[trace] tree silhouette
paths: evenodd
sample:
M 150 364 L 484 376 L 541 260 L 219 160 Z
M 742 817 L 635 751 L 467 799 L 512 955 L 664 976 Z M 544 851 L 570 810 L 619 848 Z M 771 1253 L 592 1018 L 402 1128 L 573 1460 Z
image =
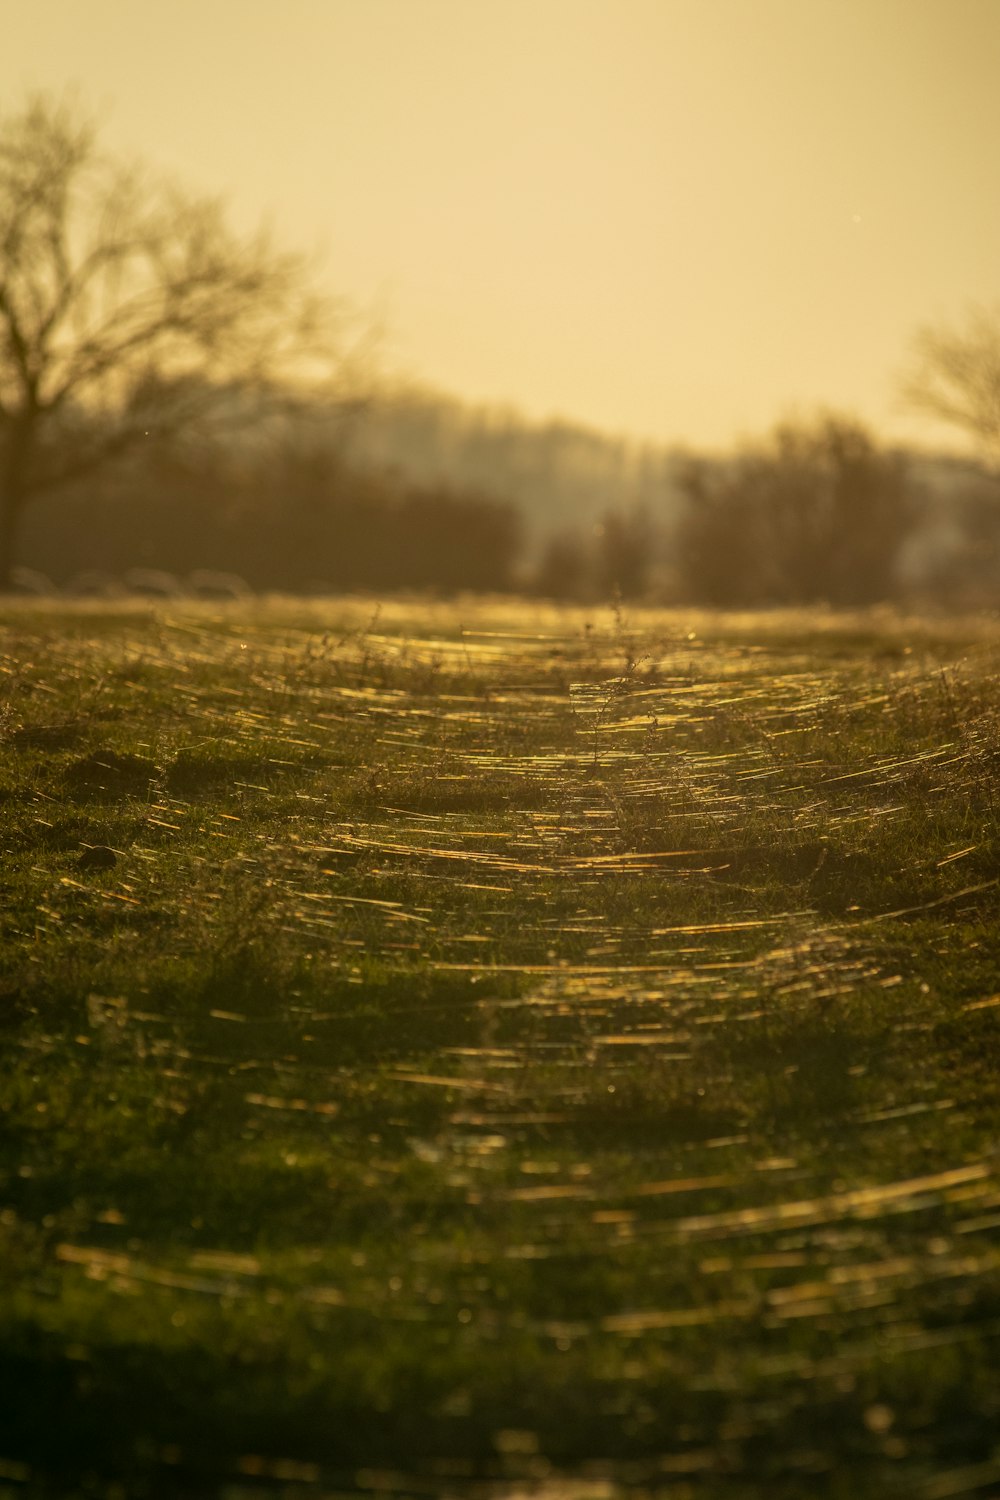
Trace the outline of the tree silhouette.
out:
M 0 119 L 0 588 L 8 587 L 24 508 L 39 493 L 94 473 L 144 443 L 261 413 L 261 404 L 301 382 L 315 384 L 334 379 L 334 308 L 314 291 L 303 258 L 275 250 L 265 232 L 243 238 L 230 228 L 219 200 L 196 198 L 100 151 L 94 126 L 73 106 L 38 96 L 20 112 Z
M 904 462 L 898 455 L 880 449 L 862 426 L 848 417 L 824 416 L 812 422 L 780 425 L 765 441 L 746 448 L 726 463 L 693 462 L 681 481 L 685 504 L 676 539 L 678 563 L 686 592 L 699 602 L 720 605 L 802 604 L 821 600 L 847 606 L 883 600 L 892 595 L 899 552 L 915 521 L 915 506 Z
M 1000 306 L 992 311 L 981 308 L 971 311 L 963 329 L 925 328 L 915 338 L 913 366 L 903 385 L 903 395 L 912 407 L 960 428 L 973 437 L 986 463 L 995 471 L 1000 473 Z

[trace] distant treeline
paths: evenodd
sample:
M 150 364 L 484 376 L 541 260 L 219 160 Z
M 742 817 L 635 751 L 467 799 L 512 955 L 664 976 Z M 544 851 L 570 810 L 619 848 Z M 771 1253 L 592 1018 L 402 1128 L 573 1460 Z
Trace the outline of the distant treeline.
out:
M 472 411 L 444 398 L 410 395 L 369 409 L 349 431 L 324 440 L 315 420 L 290 424 L 279 440 L 151 447 L 101 479 L 42 498 L 28 515 L 22 560 L 61 587 L 146 567 L 181 576 L 203 569 L 236 574 L 258 591 L 519 591 L 584 602 L 626 599 L 742 607 L 823 601 L 846 606 L 903 597 L 966 605 L 995 604 L 1000 595 L 1000 485 L 947 459 L 934 464 L 882 448 L 857 422 L 829 417 L 778 428 L 769 438 L 723 459 L 686 457 L 672 450 L 638 449 L 567 424 L 532 425 L 505 414 Z
M 285 453 L 256 465 L 251 472 L 225 454 L 201 455 L 197 462 L 162 455 L 106 482 L 41 500 L 26 529 L 25 561 L 63 587 L 82 576 L 91 584 L 98 575 L 120 576 L 139 567 L 181 575 L 204 569 L 235 573 L 257 590 L 316 591 L 426 589 L 449 593 L 460 590 L 501 591 L 512 589 L 524 533 L 517 507 L 489 496 L 348 469 L 333 454 L 321 453 Z
M 419 388 L 407 388 L 381 397 L 343 432 L 343 451 L 346 462 L 366 471 L 403 473 L 421 485 L 446 485 L 515 501 L 524 518 L 526 559 L 534 561 L 547 537 L 564 528 L 588 528 L 599 524 L 605 513 L 630 514 L 643 509 L 664 513 L 675 500 L 675 478 L 683 458 L 675 448 L 626 440 L 559 418 L 533 423 L 507 408 L 468 405 L 451 397 Z

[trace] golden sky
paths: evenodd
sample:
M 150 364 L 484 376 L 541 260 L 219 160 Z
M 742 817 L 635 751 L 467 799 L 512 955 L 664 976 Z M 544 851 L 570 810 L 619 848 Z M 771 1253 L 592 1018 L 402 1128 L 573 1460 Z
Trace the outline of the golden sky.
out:
M 74 86 L 105 121 L 105 142 L 165 167 L 193 188 L 226 194 L 241 224 L 267 217 L 288 245 L 322 249 L 330 285 L 384 320 L 386 363 L 468 399 L 507 402 L 536 417 L 557 414 L 654 439 L 718 446 L 820 405 L 862 415 L 888 436 L 930 441 L 940 434 L 899 410 L 894 387 L 915 327 L 927 321 L 959 322 L 969 304 L 1000 302 L 1000 0 L 0 0 L 0 102 L 14 109 L 29 89 Z

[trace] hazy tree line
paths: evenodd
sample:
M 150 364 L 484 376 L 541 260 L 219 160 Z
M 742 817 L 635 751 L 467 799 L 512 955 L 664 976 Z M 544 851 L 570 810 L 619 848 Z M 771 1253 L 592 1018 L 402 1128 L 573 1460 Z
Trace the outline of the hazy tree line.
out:
M 532 553 L 552 531 L 596 524 L 606 512 L 625 513 L 646 507 L 660 508 L 672 488 L 679 463 L 677 451 L 662 445 L 629 441 L 560 418 L 531 424 L 511 409 L 470 405 L 446 395 L 412 386 L 382 394 L 344 434 L 347 460 L 365 469 L 403 471 L 422 484 L 442 483 L 516 499 L 524 517 L 527 549 Z
M 337 423 L 322 441 L 323 423 L 315 412 L 264 441 L 238 436 L 206 443 L 160 438 L 99 475 L 54 489 L 33 505 L 23 527 L 22 562 L 62 587 L 96 588 L 137 568 L 159 569 L 182 578 L 199 569 L 235 573 L 255 590 L 326 591 L 349 590 L 516 591 L 588 603 L 616 598 L 740 607 L 826 602 L 846 606 L 899 598 L 992 606 L 1000 595 L 1000 489 L 987 473 L 945 458 L 935 463 L 884 448 L 858 423 L 836 416 L 780 426 L 767 438 L 724 458 L 663 454 L 660 492 L 623 490 L 602 509 L 587 506 L 575 524 L 537 495 L 529 511 L 508 474 L 507 487 L 473 488 L 459 467 L 404 468 L 402 437 L 393 467 L 365 467 Z M 523 463 L 537 429 L 509 419 L 512 444 Z M 350 431 L 363 430 L 368 414 L 359 413 Z M 567 489 L 578 475 L 560 476 L 553 479 Z
M 995 605 L 1000 589 L 1000 318 L 977 311 L 964 329 L 926 330 L 918 339 L 906 392 L 910 403 L 972 435 L 980 457 L 966 467 L 887 450 L 854 419 L 830 416 L 790 424 L 722 459 L 616 440 L 566 422 L 535 423 L 414 389 L 375 396 L 353 366 L 341 309 L 317 292 L 307 263 L 275 248 L 267 235 L 237 236 L 218 201 L 197 199 L 103 154 L 91 125 L 72 109 L 42 98 L 0 121 L 0 588 L 25 580 L 25 567 L 70 588 L 145 567 L 181 576 L 209 569 L 237 574 L 256 589 L 514 590 L 585 602 L 612 598 L 738 606 L 826 602 L 850 606 L 903 596 Z
M 157 569 L 182 577 L 199 569 L 236 573 L 253 589 L 303 591 L 426 589 L 449 592 L 465 588 L 489 591 L 511 589 L 522 550 L 523 527 L 517 506 L 445 484 L 422 485 L 405 477 L 347 468 L 335 451 L 286 446 L 248 457 L 239 445 L 195 451 L 166 451 L 139 454 L 113 474 L 48 496 L 34 508 L 25 528 L 24 561 L 62 586 L 97 587 L 136 568 Z

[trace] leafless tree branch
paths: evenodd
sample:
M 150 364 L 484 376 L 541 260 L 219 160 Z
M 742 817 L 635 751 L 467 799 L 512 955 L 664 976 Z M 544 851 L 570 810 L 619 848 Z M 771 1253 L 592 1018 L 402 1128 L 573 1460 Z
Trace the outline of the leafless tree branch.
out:
M 926 328 L 915 339 L 912 366 L 902 385 L 902 396 L 911 407 L 962 429 L 974 439 L 990 467 L 1000 467 L 1000 308 L 992 310 L 979 308 L 972 311 L 962 329 Z
M 300 256 L 277 250 L 266 232 L 242 237 L 231 228 L 220 200 L 194 198 L 102 153 L 92 124 L 70 106 L 37 97 L 21 113 L 0 120 L 0 588 L 9 573 L 16 520 L 28 496 L 104 466 L 152 435 L 162 438 L 196 424 L 258 414 L 265 398 L 309 386 L 335 392 L 343 383 L 341 320 L 336 305 L 316 291 L 310 267 Z

